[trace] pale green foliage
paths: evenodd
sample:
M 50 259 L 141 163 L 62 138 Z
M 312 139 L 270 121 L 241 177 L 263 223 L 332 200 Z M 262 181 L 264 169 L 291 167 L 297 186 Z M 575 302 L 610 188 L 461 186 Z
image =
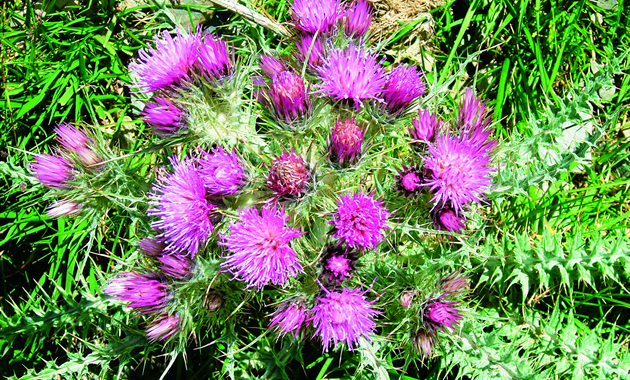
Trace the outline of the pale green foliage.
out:
M 594 290 L 601 289 L 607 281 L 625 286 L 630 274 L 630 248 L 625 237 L 620 234 L 605 237 L 599 236 L 585 241 L 578 232 L 566 242 L 563 241 L 563 234 L 551 232 L 545 229 L 541 238 L 533 240 L 525 233 L 517 235 L 513 240 L 504 235 L 498 242 L 490 235 L 474 260 L 484 269 L 478 283 L 494 287 L 499 294 L 503 294 L 514 285 L 520 286 L 522 293 L 522 300 L 526 300 L 531 291 L 542 291 L 559 286 L 571 291 L 580 281 L 586 283 Z
M 476 379 L 518 379 L 539 380 L 560 378 L 583 379 L 626 379 L 630 369 L 630 356 L 621 343 L 615 342 L 614 330 L 605 331 L 600 323 L 591 330 L 574 317 L 572 312 L 565 312 L 555 308 L 550 316 L 545 317 L 538 313 L 526 310 L 523 317 L 517 315 L 500 318 L 493 309 L 485 309 L 486 315 L 481 315 L 472 323 L 465 324 L 461 332 L 461 344 L 447 346 L 447 354 L 444 358 L 449 367 L 458 366 L 459 370 L 458 375 Z

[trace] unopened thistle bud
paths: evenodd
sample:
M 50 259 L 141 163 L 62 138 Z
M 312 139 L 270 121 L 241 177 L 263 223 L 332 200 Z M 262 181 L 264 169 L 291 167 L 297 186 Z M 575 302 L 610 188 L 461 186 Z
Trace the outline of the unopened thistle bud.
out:
M 214 314 L 222 308 L 225 303 L 225 297 L 222 291 L 215 289 L 211 289 L 205 293 L 203 302 L 204 306 L 210 314 Z
M 364 138 L 365 130 L 363 127 L 358 124 L 354 118 L 350 118 L 343 121 L 339 120 L 335 123 L 335 125 L 331 130 L 329 149 L 332 160 L 340 164 L 355 162 L 360 155 Z
M 452 232 L 461 233 L 465 226 L 465 218 L 463 214 L 458 215 L 453 208 L 446 206 L 448 207 L 440 207 L 436 208 L 433 212 L 433 218 L 435 226 L 440 230 Z
M 280 156 L 273 160 L 267 182 L 267 187 L 276 192 L 278 196 L 287 195 L 297 195 L 305 191 L 305 188 L 310 176 L 310 174 L 302 158 L 293 150 L 290 152 L 285 152 Z
M 397 184 L 397 190 L 407 196 L 417 195 L 421 192 L 422 188 L 423 176 L 420 171 L 413 167 L 403 167 L 403 171 L 401 171 L 398 177 Z

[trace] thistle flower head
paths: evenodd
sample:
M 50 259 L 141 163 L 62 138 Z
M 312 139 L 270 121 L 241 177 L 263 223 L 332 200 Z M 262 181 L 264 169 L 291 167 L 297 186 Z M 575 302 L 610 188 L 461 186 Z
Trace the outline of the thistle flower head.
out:
M 387 76 L 386 82 L 383 89 L 382 95 L 389 112 L 394 114 L 397 113 L 406 107 L 415 99 L 425 94 L 426 90 L 425 84 L 415 66 L 406 67 L 404 66 L 397 66 L 390 71 Z
M 459 233 L 465 228 L 465 217 L 461 214 L 456 213 L 454 209 L 449 207 L 439 207 L 433 210 L 434 219 L 434 223 L 436 227 L 440 230 Z
M 344 18 L 345 22 L 345 32 L 347 36 L 362 37 L 367 33 L 372 19 L 372 7 L 366 0 L 357 0 L 348 10 Z
M 82 210 L 82 205 L 74 201 L 64 199 L 64 200 L 57 201 L 50 206 L 46 213 L 48 216 L 58 218 L 62 216 L 69 216 L 78 214 Z
M 317 298 L 315 305 L 309 312 L 310 316 L 308 321 L 312 322 L 315 331 L 314 336 L 319 336 L 322 341 L 324 351 L 328 351 L 330 347 L 335 347 L 340 343 L 345 343 L 351 351 L 362 336 L 369 339 L 369 335 L 374 332 L 375 323 L 372 319 L 381 313 L 370 306 L 376 301 L 366 301 L 365 293 L 357 289 L 344 288 L 341 292 L 325 290 L 325 296 Z
M 299 297 L 294 299 L 281 303 L 276 311 L 271 315 L 270 328 L 274 328 L 276 332 L 282 336 L 285 336 L 292 333 L 295 339 L 298 335 L 306 319 L 306 303 L 304 297 Z
M 436 135 L 442 124 L 442 122 L 437 119 L 436 115 L 431 113 L 427 110 L 418 110 L 418 117 L 412 119 L 413 128 L 412 126 L 409 130 L 412 139 L 417 141 L 430 142 L 434 141 L 434 136 Z
M 400 297 L 400 300 L 401 304 L 404 308 L 408 308 L 410 307 L 416 292 L 412 291 L 404 291 Z
M 218 146 L 209 153 L 204 153 L 204 158 L 199 161 L 199 173 L 209 194 L 214 195 L 232 195 L 237 193 L 244 180 L 244 174 L 237 155 L 235 151 L 230 154 L 224 151 L 222 147 Z
M 439 330 L 444 331 L 444 326 L 453 330 L 458 323 L 458 321 L 462 319 L 462 316 L 456 308 L 450 307 L 459 303 L 455 301 L 447 302 L 441 302 L 437 301 L 428 305 L 425 311 L 425 316 L 432 325 Z
M 386 224 L 387 218 L 389 214 L 385 208 L 381 205 L 381 200 L 375 200 L 372 195 L 368 195 L 361 192 L 351 195 L 342 195 L 338 204 L 338 210 L 333 216 L 331 224 L 335 224 L 335 232 L 333 236 L 346 243 L 349 247 L 356 248 L 372 248 L 376 249 L 377 244 L 383 240 L 384 230 L 389 228 Z
M 138 247 L 140 251 L 149 256 L 154 257 L 162 254 L 166 247 L 164 243 L 156 239 L 152 238 L 145 238 L 139 242 Z
M 425 182 L 434 193 L 433 201 L 436 206 L 446 207 L 449 203 L 457 215 L 461 213 L 466 205 L 473 201 L 478 203 L 485 190 L 491 186 L 491 179 L 489 175 L 493 170 L 490 166 L 489 152 L 481 147 L 469 143 L 464 136 L 451 136 L 447 134 L 437 137 L 435 143 L 428 146 L 429 155 L 425 157 L 425 169 L 429 170 L 430 174 Z
M 300 61 L 304 62 L 308 56 L 308 64 L 311 68 L 315 68 L 323 63 L 324 55 L 324 46 L 321 38 L 316 38 L 311 35 L 302 35 L 299 40 L 295 42 L 298 52 L 297 56 Z
M 304 83 L 304 79 L 291 71 L 282 71 L 273 75 L 271 84 L 267 93 L 268 98 L 268 102 L 272 107 L 276 116 L 281 119 L 287 122 L 292 122 L 306 115 L 310 108 L 310 104 L 309 95 Z
M 165 307 L 170 297 L 168 286 L 160 280 L 153 274 L 144 274 L 133 272 L 123 272 L 120 277 L 110 279 L 108 285 L 102 290 L 107 294 L 118 300 L 129 303 L 128 307 L 141 309 L 139 313 L 145 314 Z
M 152 102 L 148 102 L 141 114 L 143 116 L 143 120 L 151 127 L 153 133 L 158 136 L 165 137 L 172 136 L 185 127 L 185 114 L 181 109 L 168 99 L 163 97 L 154 97 Z
M 159 263 L 158 268 L 164 275 L 181 280 L 188 278 L 192 272 L 193 263 L 189 257 L 177 254 L 163 254 L 155 256 L 155 258 Z
M 82 130 L 76 128 L 66 123 L 62 123 L 56 126 L 54 130 L 57 135 L 57 139 L 66 150 L 70 152 L 76 152 L 77 150 L 84 149 L 93 144 L 93 140 Z
M 255 287 L 259 290 L 267 284 L 282 285 L 287 281 L 288 277 L 293 277 L 303 271 L 296 254 L 289 244 L 291 240 L 304 234 L 297 229 L 285 226 L 290 216 L 273 206 L 263 206 L 260 215 L 255 207 L 239 210 L 240 222 L 230 224 L 230 235 L 221 236 L 222 240 L 219 244 L 224 246 L 232 253 L 222 265 L 250 287 Z
M 292 148 L 291 152 L 285 152 L 280 156 L 276 157 L 272 162 L 271 167 L 267 181 L 267 186 L 279 196 L 288 195 L 297 195 L 305 191 L 305 187 L 309 179 L 310 174 L 302 158 Z
M 286 66 L 278 59 L 274 57 L 262 54 L 260 57 L 261 60 L 259 64 L 263 74 L 270 79 L 274 77 L 274 75 L 287 70 Z
M 58 155 L 53 155 L 44 154 L 36 156 L 36 161 L 31 166 L 31 170 L 38 181 L 49 188 L 66 188 L 70 186 L 68 182 L 72 177 L 72 165 L 69 160 Z
M 201 244 L 205 243 L 213 227 L 211 222 L 210 215 L 215 206 L 206 200 L 206 189 L 202 179 L 193 163 L 187 160 L 181 162 L 175 156 L 170 160 L 175 172 L 158 179 L 150 195 L 150 202 L 151 207 L 147 213 L 158 218 L 150 225 L 161 232 L 157 237 L 166 243 L 166 250 L 173 252 L 187 251 L 192 257 L 197 253 Z
M 460 133 L 464 138 L 468 140 L 470 144 L 484 150 L 492 150 L 496 145 L 496 141 L 489 138 L 493 131 L 489 126 L 491 119 L 489 111 L 486 107 L 486 102 L 481 103 L 475 96 L 471 88 L 467 88 L 463 99 L 460 105 L 458 117 L 458 125 L 460 129 Z
M 453 273 L 448 276 L 441 281 L 440 287 L 444 293 L 444 296 L 450 296 L 457 295 L 461 291 L 465 289 L 469 285 L 467 280 L 468 276 L 464 275 L 460 275 L 457 273 Z
M 332 160 L 341 164 L 348 162 L 351 163 L 355 161 L 361 153 L 362 145 L 364 139 L 365 129 L 356 122 L 354 118 L 350 118 L 343 121 L 337 120 L 331 131 L 329 146 L 330 155 Z
M 336 100 L 343 99 L 350 99 L 354 101 L 357 109 L 361 106 L 363 100 L 377 99 L 382 87 L 385 83 L 385 74 L 380 64 L 375 56 L 350 44 L 346 49 L 342 50 L 335 49 L 330 52 L 323 65 L 317 69 L 322 81 L 320 88 L 315 92 L 332 97 Z
M 203 76 L 210 80 L 217 80 L 230 74 L 232 69 L 232 64 L 226 43 L 223 39 L 215 37 L 211 34 L 205 34 L 199 41 L 198 61 L 197 63 L 201 71 Z
M 409 167 L 405 166 L 398 176 L 397 185 L 397 190 L 407 196 L 417 195 L 422 190 L 423 174 L 418 170 L 414 167 Z
M 177 38 L 173 39 L 167 30 L 163 32 L 160 39 L 158 35 L 154 36 L 155 48 L 149 45 L 148 49 L 143 49 L 139 51 L 139 58 L 130 64 L 131 71 L 135 72 L 139 78 L 139 82 L 135 87 L 146 93 L 169 88 L 178 85 L 181 80 L 188 78 L 191 69 L 197 60 L 197 52 L 201 43 L 201 39 L 199 33 L 183 35 L 179 29 L 176 29 Z
M 355 269 L 356 253 L 341 245 L 329 246 L 321 260 L 323 277 L 329 281 L 339 284 L 344 280 L 352 277 L 352 273 Z
M 342 8 L 339 0 L 294 0 L 291 9 L 292 20 L 296 28 L 306 33 L 315 34 L 316 32 L 323 33 L 327 33 L 331 31 L 336 23 L 343 15 Z
M 154 341 L 163 340 L 167 339 L 168 340 L 172 339 L 173 334 L 179 332 L 181 328 L 181 319 L 178 314 L 171 315 L 164 313 L 157 318 L 146 328 L 146 333 L 150 341 Z

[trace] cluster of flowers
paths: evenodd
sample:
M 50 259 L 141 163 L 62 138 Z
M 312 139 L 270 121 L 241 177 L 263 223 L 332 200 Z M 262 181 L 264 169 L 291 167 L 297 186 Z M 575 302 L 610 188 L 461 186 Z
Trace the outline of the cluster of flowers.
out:
M 84 131 L 63 122 L 55 128 L 57 140 L 62 146 L 52 154 L 41 154 L 36 156 L 36 160 L 31 166 L 32 173 L 39 182 L 63 195 L 76 186 L 76 180 L 85 173 L 97 172 L 103 168 L 103 153 L 99 151 L 95 139 Z M 75 215 L 81 211 L 83 204 L 71 199 L 63 199 L 53 203 L 47 211 L 48 216 L 55 217 Z
M 291 129 L 307 123 L 317 108 L 313 104 L 322 98 L 332 104 L 334 124 L 329 131 L 327 152 L 331 163 L 342 166 L 354 165 L 361 157 L 366 130 L 359 111 L 368 109 L 391 121 L 403 116 L 427 89 L 417 67 L 400 65 L 387 70 L 365 43 L 371 20 L 371 6 L 364 0 L 345 5 L 339 0 L 293 0 L 292 19 L 298 32 L 295 57 L 260 56 L 261 77 L 254 78 L 255 96 L 279 125 Z M 158 269 L 124 272 L 106 287 L 104 292 L 126 303 L 139 314 L 152 317 L 146 334 L 153 340 L 167 340 L 184 330 L 185 310 L 178 310 L 176 286 L 199 275 L 197 264 L 227 206 L 226 197 L 237 197 L 250 182 L 243 167 L 245 161 L 234 148 L 230 153 L 214 142 L 213 149 L 180 159 L 171 157 L 172 172 L 161 170 L 149 196 L 149 211 L 154 236 L 140 242 L 139 249 L 156 262 Z M 311 333 L 321 339 L 324 350 L 344 344 L 351 350 L 362 337 L 369 338 L 376 328 L 375 318 L 384 313 L 373 306 L 381 294 L 368 301 L 367 291 L 348 284 L 357 277 L 357 261 L 384 240 L 389 214 L 383 200 L 357 190 L 340 196 L 331 217 L 330 243 L 318 258 L 317 291 L 305 292 L 306 287 L 279 301 L 269 325 L 280 335 Z M 465 223 L 464 211 L 474 202 L 480 202 L 484 191 L 491 186 L 491 155 L 496 143 L 491 138 L 489 110 L 467 89 L 454 128 L 423 108 L 411 122 L 410 137 L 420 149 L 421 170 L 416 166 L 405 167 L 398 177 L 398 190 L 409 197 L 425 191 L 432 195 L 433 215 L 437 228 L 460 233 Z M 298 288 L 306 269 L 291 242 L 307 233 L 290 226 L 291 217 L 279 203 L 298 199 L 314 185 L 313 174 L 299 153 L 287 149 L 271 159 L 265 186 L 272 194 L 263 206 L 239 208 L 237 221 L 228 224 L 229 234 L 219 234 L 216 243 L 224 249 L 219 268 L 249 288 L 259 290 L 270 285 Z M 175 38 L 166 32 L 129 67 L 138 77 L 137 91 L 153 94 L 142 113 L 155 134 L 168 139 L 186 128 L 187 106 L 180 98 L 188 86 L 217 86 L 230 81 L 234 62 L 225 41 L 200 31 L 186 34 L 177 29 Z M 441 294 L 422 299 L 419 289 L 404 292 L 400 302 L 412 321 L 421 321 L 410 334 L 420 355 L 429 356 L 438 340 L 437 332 L 452 329 L 462 318 L 453 300 L 466 286 L 466 277 L 452 275 L 438 284 Z M 38 160 L 33 169 L 39 181 L 52 187 L 65 187 L 72 176 L 68 159 L 58 155 Z M 92 142 L 86 135 L 59 127 L 60 142 L 80 162 L 87 163 L 86 151 Z M 211 312 L 221 307 L 222 302 L 210 302 Z M 89 168 L 101 161 L 95 155 Z M 78 148 L 80 135 L 85 143 Z

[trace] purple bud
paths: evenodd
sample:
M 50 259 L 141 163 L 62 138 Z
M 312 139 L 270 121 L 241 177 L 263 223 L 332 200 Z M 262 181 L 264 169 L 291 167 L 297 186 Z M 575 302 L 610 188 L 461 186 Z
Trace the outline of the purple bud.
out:
M 210 314 L 214 314 L 222 308 L 225 303 L 225 297 L 222 291 L 215 289 L 211 289 L 205 293 L 203 302 L 204 306 Z
M 372 19 L 372 7 L 366 0 L 357 0 L 346 13 L 345 20 L 345 33 L 349 36 L 361 37 L 367 33 Z
M 425 358 L 430 357 L 434 346 L 437 341 L 437 336 L 433 332 L 421 330 L 417 330 L 413 335 L 413 339 L 414 347 L 418 353 L 420 355 Z
M 185 114 L 181 109 L 168 99 L 160 97 L 157 97 L 152 99 L 155 103 L 151 102 L 147 103 L 141 114 L 145 122 L 150 125 L 154 134 L 162 137 L 166 137 L 174 135 L 184 127 L 185 123 Z
M 328 247 L 326 252 L 321 259 L 322 271 L 323 277 L 330 282 L 340 284 L 342 281 L 352 277 L 352 273 L 355 269 L 356 253 L 341 245 Z
M 176 254 L 162 254 L 155 257 L 160 263 L 158 267 L 164 275 L 181 280 L 188 278 L 191 274 L 193 264 L 189 257 Z
M 404 166 L 403 169 L 399 174 L 397 182 L 397 190 L 402 193 L 406 196 L 411 196 L 416 195 L 420 193 L 422 189 L 423 176 L 421 172 L 414 167 L 408 167 Z
M 271 85 L 267 93 L 268 97 L 277 117 L 285 121 L 290 122 L 295 120 L 305 115 L 310 110 L 310 102 L 308 96 L 308 92 L 305 87 L 303 78 L 290 71 L 283 71 L 279 73 L 274 74 Z
M 364 139 L 365 129 L 357 123 L 354 117 L 343 121 L 337 120 L 334 127 L 331 130 L 329 149 L 331 156 L 331 160 L 342 164 L 347 162 L 352 164 L 360 156 L 362 145 Z
M 401 295 L 400 300 L 401 304 L 404 308 L 408 308 L 410 307 L 414 297 L 415 293 L 416 292 L 410 291 L 406 291 Z
M 201 40 L 199 48 L 197 65 L 201 68 L 202 73 L 207 79 L 212 80 L 219 79 L 230 74 L 232 67 L 232 65 L 226 42 L 222 39 L 216 37 L 210 34 L 206 34 Z
M 298 50 L 298 59 L 303 62 L 305 61 L 308 55 L 308 65 L 314 68 L 315 67 L 320 65 L 323 63 L 324 55 L 324 47 L 321 38 L 316 38 L 311 35 L 305 35 L 300 38 L 300 40 L 295 42 Z M 310 48 L 310 54 L 308 53 Z
M 271 79 L 275 75 L 287 70 L 284 64 L 279 60 L 271 56 L 265 55 L 261 55 L 261 59 L 260 66 L 263 74 L 267 77 Z
M 109 279 L 110 284 L 105 287 L 103 291 L 107 294 L 121 301 L 125 301 L 130 302 L 129 307 L 142 309 L 139 314 L 145 314 L 154 310 L 163 309 L 166 305 L 170 297 L 168 286 L 164 283 L 154 274 L 143 274 L 132 272 L 123 272 L 120 277 Z
M 79 213 L 82 207 L 81 205 L 73 201 L 67 200 L 61 200 L 52 204 L 46 212 L 48 216 L 57 218 L 63 216 L 70 216 Z
M 396 114 L 401 111 L 411 103 L 415 99 L 425 94 L 426 92 L 425 84 L 415 66 L 408 67 L 402 66 L 397 66 L 388 73 L 385 85 L 382 94 L 384 100 L 390 113 Z
M 462 320 L 462 315 L 458 311 L 458 310 L 449 306 L 459 304 L 455 301 L 449 302 L 436 302 L 429 305 L 426 310 L 425 315 L 434 326 L 444 332 L 444 327 L 454 330 L 454 326 L 458 324 L 458 320 Z
M 154 320 L 152 324 L 147 327 L 146 331 L 147 335 L 151 341 L 163 340 L 169 338 L 168 340 L 172 339 L 172 335 L 179 331 L 181 328 L 181 321 L 180 317 L 176 314 L 172 315 L 163 314 L 155 320 Z
M 31 170 L 38 181 L 46 186 L 50 188 L 67 188 L 71 185 L 67 182 L 72 178 L 72 165 L 66 158 L 56 155 L 43 154 L 36 156 L 36 162 L 31 165 Z
M 461 233 L 461 232 L 465 227 L 465 218 L 462 214 L 458 215 L 455 210 L 449 207 L 440 207 L 433 211 L 434 217 L 434 223 L 439 230 L 443 230 L 451 232 Z
M 271 315 L 270 328 L 275 328 L 275 330 L 279 335 L 284 336 L 291 334 L 296 338 L 305 322 L 307 309 L 305 297 L 298 297 L 297 299 L 285 301 L 286 302 L 281 303 L 277 310 Z
M 278 196 L 287 195 L 297 195 L 305 191 L 305 187 L 310 176 L 310 174 L 301 156 L 297 155 L 293 148 L 290 153 L 285 152 L 280 156 L 273 160 L 267 181 L 267 187 L 276 192 Z
M 418 118 L 412 119 L 413 127 L 409 129 L 410 134 L 413 139 L 419 141 L 428 142 L 432 142 L 442 123 L 435 115 L 431 113 L 427 110 L 418 110 Z

